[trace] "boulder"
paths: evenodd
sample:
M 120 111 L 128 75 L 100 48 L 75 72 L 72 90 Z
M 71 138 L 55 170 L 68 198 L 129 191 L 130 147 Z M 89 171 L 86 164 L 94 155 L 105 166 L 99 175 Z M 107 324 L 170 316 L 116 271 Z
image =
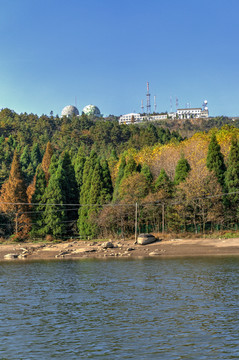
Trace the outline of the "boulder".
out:
M 156 240 L 155 236 L 151 234 L 140 234 L 138 237 L 137 242 L 138 244 L 143 245 L 149 244 L 155 242 Z
M 150 252 L 149 255 L 150 256 L 157 256 L 162 255 L 157 251 L 152 251 L 154 252 Z
M 18 254 L 7 254 L 3 257 L 6 259 L 14 259 L 18 258 Z
M 114 246 L 112 242 L 106 242 L 101 245 L 103 249 L 114 248 Z

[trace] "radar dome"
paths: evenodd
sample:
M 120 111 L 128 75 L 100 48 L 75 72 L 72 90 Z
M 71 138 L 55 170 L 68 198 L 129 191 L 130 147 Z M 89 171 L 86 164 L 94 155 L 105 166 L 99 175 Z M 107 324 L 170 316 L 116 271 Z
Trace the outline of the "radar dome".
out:
M 88 105 L 83 108 L 83 113 L 89 116 L 101 117 L 102 116 L 98 107 L 94 105 Z
M 70 117 L 75 115 L 79 115 L 79 111 L 78 110 L 75 106 L 69 105 L 67 107 L 66 105 L 63 109 L 61 113 L 61 117 L 65 116 Z

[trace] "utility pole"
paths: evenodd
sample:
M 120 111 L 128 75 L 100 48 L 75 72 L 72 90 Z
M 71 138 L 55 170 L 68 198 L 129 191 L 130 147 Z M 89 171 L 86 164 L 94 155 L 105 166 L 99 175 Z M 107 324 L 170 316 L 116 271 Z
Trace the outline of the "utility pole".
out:
M 165 227 L 165 205 L 166 204 L 162 203 L 162 233 L 164 233 Z
M 137 233 L 138 219 L 138 205 L 136 201 L 135 208 L 135 245 L 137 242 Z
M 18 213 L 16 213 L 16 218 L 15 223 L 16 221 L 15 226 L 15 232 L 17 236 L 18 232 Z

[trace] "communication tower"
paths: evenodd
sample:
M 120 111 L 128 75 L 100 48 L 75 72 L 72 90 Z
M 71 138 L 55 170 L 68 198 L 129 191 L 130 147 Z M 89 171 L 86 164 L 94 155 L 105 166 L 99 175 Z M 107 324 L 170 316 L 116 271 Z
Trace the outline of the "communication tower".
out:
M 149 87 L 149 82 L 147 82 L 147 92 L 146 96 L 147 100 L 147 113 L 150 114 L 151 112 L 150 98 Z
M 157 106 L 156 103 L 156 96 L 154 94 L 154 112 L 156 113 Z
M 178 98 L 176 96 L 176 112 L 178 109 L 178 104 L 179 106 Z
M 144 110 L 143 99 L 141 101 L 141 108 L 143 114 L 144 112 Z

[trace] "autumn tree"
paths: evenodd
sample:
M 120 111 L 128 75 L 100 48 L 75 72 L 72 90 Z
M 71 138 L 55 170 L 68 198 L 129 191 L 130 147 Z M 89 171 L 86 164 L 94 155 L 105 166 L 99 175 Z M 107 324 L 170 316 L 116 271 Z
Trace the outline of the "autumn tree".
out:
M 1 206 L 1 210 L 6 213 L 10 215 L 11 218 L 15 220 L 15 229 L 16 235 L 20 234 L 26 236 L 28 233 L 30 226 L 30 220 L 26 214 L 27 208 L 27 202 L 26 187 L 20 164 L 18 155 L 16 150 L 14 154 L 9 177 L 7 181 L 2 185 L 0 200 Z
M 50 177 L 49 170 L 50 165 L 51 161 L 51 158 L 53 154 L 53 150 L 52 146 L 50 142 L 48 142 L 46 148 L 43 158 L 42 163 L 42 168 L 45 174 L 47 182 L 48 183 Z

